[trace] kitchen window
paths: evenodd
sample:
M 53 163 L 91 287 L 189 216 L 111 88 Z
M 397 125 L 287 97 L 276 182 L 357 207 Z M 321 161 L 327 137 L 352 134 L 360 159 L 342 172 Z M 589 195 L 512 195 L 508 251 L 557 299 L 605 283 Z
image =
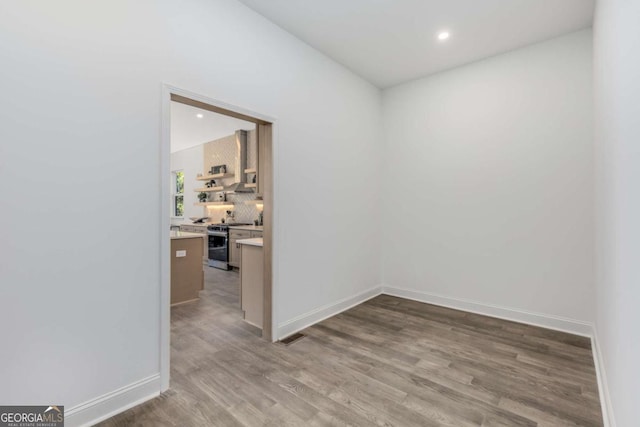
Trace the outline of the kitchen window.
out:
M 184 172 L 180 170 L 176 171 L 173 171 L 171 176 L 172 194 L 172 216 L 175 218 L 182 218 L 184 215 Z

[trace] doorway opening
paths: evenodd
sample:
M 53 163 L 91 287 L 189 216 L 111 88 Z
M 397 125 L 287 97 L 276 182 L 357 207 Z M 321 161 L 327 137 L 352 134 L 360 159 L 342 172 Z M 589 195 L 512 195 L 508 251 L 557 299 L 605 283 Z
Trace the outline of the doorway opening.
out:
M 270 343 L 274 339 L 273 266 L 273 130 L 275 121 L 271 118 L 173 87 L 165 86 L 163 100 L 163 139 L 161 169 L 162 194 L 161 283 L 161 319 L 160 356 L 162 391 L 169 389 L 172 330 L 179 327 L 182 314 L 187 313 L 198 326 L 216 328 L 215 319 L 207 308 L 215 308 L 227 319 L 235 314 L 245 323 L 232 325 L 239 332 L 251 331 Z M 187 262 L 188 253 L 198 253 L 199 260 Z M 201 287 L 197 290 L 192 284 L 199 281 Z M 203 275 L 198 279 L 199 265 Z M 172 324 L 174 314 L 178 319 Z

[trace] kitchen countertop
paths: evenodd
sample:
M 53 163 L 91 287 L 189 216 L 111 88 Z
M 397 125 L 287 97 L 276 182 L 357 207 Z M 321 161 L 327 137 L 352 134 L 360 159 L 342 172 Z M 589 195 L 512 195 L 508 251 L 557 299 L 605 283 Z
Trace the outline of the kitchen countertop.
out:
M 253 246 L 263 247 L 263 238 L 250 238 L 248 239 L 240 239 L 236 241 L 236 243 L 241 244 L 243 244 Z
M 238 225 L 240 226 L 233 225 L 229 225 L 229 228 L 232 229 L 244 230 L 253 231 L 263 231 L 263 226 L 247 225 Z
M 170 238 L 173 239 L 178 239 L 199 238 L 203 238 L 207 236 L 204 234 L 195 233 L 180 231 L 170 231 Z
M 247 225 L 237 225 L 227 224 L 230 229 L 235 229 L 253 231 L 263 231 L 263 226 Z M 172 224 L 173 226 L 184 225 L 199 227 L 206 227 L 210 225 L 219 225 L 219 222 L 207 222 L 205 223 L 199 223 L 195 224 L 191 223 L 176 224 Z

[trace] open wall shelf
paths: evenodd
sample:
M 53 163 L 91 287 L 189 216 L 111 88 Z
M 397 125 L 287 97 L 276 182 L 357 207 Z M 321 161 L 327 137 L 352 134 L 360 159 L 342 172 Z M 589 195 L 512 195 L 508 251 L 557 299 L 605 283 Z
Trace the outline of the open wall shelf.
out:
M 197 188 L 193 190 L 196 192 L 218 192 L 223 191 L 224 187 L 222 186 L 215 186 L 217 187 L 213 187 L 207 188 L 208 187 Z
M 229 178 L 234 176 L 234 174 L 228 173 L 219 173 L 221 174 L 205 175 L 197 177 L 196 176 L 196 180 L 201 181 L 206 181 L 214 179 L 220 179 Z
M 197 202 L 193 204 L 196 206 L 233 206 L 234 204 L 234 202 L 230 202 L 226 201 L 228 202 Z

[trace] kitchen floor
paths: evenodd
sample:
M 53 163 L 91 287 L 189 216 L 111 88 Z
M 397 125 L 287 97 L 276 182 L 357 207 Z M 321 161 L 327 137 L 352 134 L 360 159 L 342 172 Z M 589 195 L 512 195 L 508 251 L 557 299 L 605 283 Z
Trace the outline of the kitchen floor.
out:
M 382 295 L 305 330 L 305 337 L 288 345 L 267 343 L 257 336 L 254 328 L 242 321 L 238 295 L 238 273 L 207 268 L 205 289 L 199 302 L 172 308 L 171 363 L 171 389 L 159 397 L 103 422 L 101 426 L 327 426 L 331 425 L 462 426 L 602 426 L 598 389 L 589 339 L 535 327 Z

